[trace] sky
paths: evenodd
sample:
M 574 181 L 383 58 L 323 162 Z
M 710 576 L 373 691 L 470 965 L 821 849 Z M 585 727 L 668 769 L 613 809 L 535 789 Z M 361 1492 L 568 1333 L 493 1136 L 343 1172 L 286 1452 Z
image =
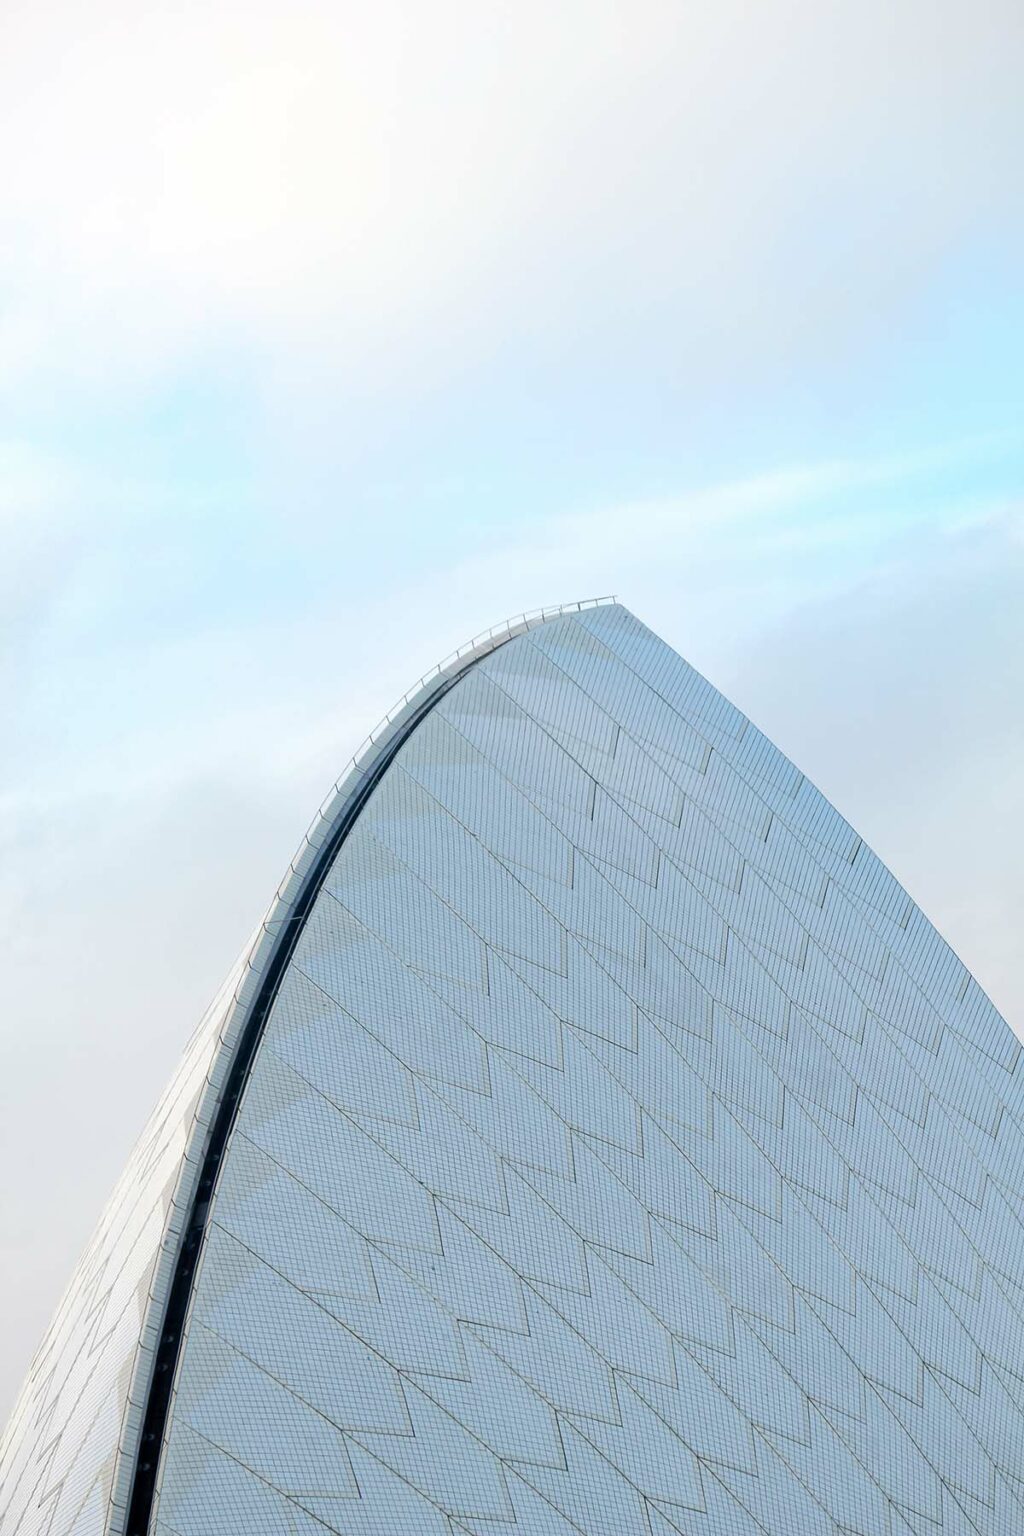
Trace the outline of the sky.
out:
M 1023 1032 L 1024 762 L 1024 10 L 1017 0 L 721 0 L 703 4 L 649 0 L 374 0 L 128 3 L 7 0 L 0 21 L 0 1076 L 0 1418 L 4 1415 L 104 1199 L 191 1029 L 265 906 L 315 810 L 362 738 L 419 674 L 475 633 L 523 609 L 613 593 L 728 694 L 826 793 L 902 880 L 1016 1028 Z

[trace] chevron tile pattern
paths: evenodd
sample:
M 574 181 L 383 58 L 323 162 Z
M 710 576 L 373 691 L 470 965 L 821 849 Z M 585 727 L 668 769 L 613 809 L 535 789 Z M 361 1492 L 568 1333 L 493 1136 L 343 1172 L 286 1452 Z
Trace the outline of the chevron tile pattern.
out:
M 492 652 L 447 693 L 400 750 L 334 862 L 281 984 L 225 1157 L 192 1301 L 163 1456 L 155 1529 L 164 1536 L 394 1536 L 793 1536 L 1001 1536 L 1024 1528 L 1024 1125 L 1019 1044 L 890 874 L 802 777 L 731 705 L 618 605 L 552 621 Z
M 838 814 L 746 719 L 620 605 L 546 618 L 475 659 L 406 736 L 332 861 L 279 985 L 220 1166 L 191 1297 L 160 1458 L 150 1536 L 969 1536 L 1009 1536 L 1024 1529 L 1024 1104 L 1017 1039 L 903 890 Z M 243 961 L 191 1043 L 53 1323 L 0 1448 L 1 1536 L 120 1536 L 166 1284 L 204 1139 L 252 992 Z

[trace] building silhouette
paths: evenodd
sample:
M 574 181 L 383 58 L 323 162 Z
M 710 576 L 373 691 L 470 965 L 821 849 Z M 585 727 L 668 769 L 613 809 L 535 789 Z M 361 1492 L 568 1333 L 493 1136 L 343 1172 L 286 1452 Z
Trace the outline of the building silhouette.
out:
M 484 637 L 425 678 L 375 734 L 324 807 L 255 937 L 200 1026 L 134 1153 L 37 1355 L 0 1449 L 0 1533 L 10 1536 L 696 1536 L 1005 1536 L 1024 1529 L 1024 1072 L 1013 1033 L 890 873 L 816 790 L 737 710 L 618 603 L 601 602 L 524 617 Z

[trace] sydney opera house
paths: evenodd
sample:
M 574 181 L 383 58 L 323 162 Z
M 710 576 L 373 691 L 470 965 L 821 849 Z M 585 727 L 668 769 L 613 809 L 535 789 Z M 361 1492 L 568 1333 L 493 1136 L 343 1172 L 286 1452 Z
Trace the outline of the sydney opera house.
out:
M 1 1536 L 784 1536 L 1010 1536 L 1024 1530 L 1024 1071 L 1013 1033 L 887 869 L 793 765 L 699 675 L 616 602 L 597 602 L 522 617 L 478 640 L 430 674 L 382 724 L 324 806 L 253 939 L 196 1033 L 132 1157 L 36 1356 L 0 1449 Z

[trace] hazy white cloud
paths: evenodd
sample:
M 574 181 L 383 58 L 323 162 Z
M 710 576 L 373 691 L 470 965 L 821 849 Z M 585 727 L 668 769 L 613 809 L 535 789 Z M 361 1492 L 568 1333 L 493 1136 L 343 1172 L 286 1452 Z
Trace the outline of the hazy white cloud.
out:
M 578 337 L 602 303 L 606 330 L 645 328 L 667 313 L 680 325 L 681 367 L 759 354 L 858 346 L 926 287 L 982 220 L 999 223 L 1005 259 L 1022 232 L 1017 159 L 1024 22 L 1015 2 L 825 5 L 800 0 L 691 6 L 673 3 L 438 4 L 188 4 L 156 9 L 103 0 L 87 9 L 68 3 L 8 7 L 0 75 L 0 173 L 12 383 L 38 369 L 101 376 L 164 365 L 215 331 L 262 353 L 294 350 L 330 371 L 359 360 L 357 372 L 445 366 L 448 351 L 471 356 L 523 328 Z

